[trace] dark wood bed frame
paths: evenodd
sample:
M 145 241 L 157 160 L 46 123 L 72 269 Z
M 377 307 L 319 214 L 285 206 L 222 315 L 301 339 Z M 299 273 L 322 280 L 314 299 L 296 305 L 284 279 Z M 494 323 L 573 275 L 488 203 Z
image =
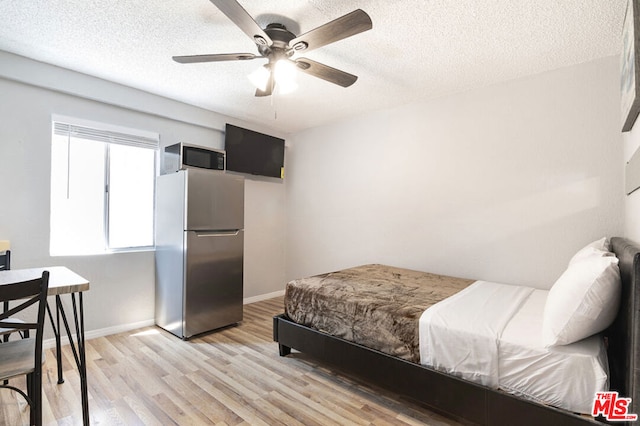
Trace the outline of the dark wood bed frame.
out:
M 286 356 L 294 349 L 337 367 L 339 371 L 358 377 L 422 404 L 453 418 L 482 425 L 553 425 L 572 426 L 602 424 L 589 416 L 578 415 L 475 384 L 434 370 L 418 364 L 403 360 L 295 323 L 282 314 L 273 318 L 273 340 L 279 343 L 280 356 Z M 612 239 L 612 249 L 619 259 L 622 282 L 622 294 L 620 311 L 612 326 L 604 332 L 608 343 L 608 355 L 610 367 L 610 389 L 619 391 L 619 395 L 632 398 L 630 413 L 640 413 L 640 361 L 636 362 L 640 354 L 636 344 L 640 328 L 638 311 L 640 298 L 636 293 L 640 287 L 640 246 L 628 240 L 616 237 Z

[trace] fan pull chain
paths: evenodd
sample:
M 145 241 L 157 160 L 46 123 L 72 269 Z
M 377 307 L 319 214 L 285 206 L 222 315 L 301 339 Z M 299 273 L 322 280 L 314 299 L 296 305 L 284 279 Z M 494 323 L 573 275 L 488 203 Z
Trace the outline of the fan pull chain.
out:
M 277 120 L 277 109 L 275 105 L 276 91 L 277 90 L 273 90 L 272 95 L 270 98 L 272 109 L 273 107 L 274 115 L 274 120 Z

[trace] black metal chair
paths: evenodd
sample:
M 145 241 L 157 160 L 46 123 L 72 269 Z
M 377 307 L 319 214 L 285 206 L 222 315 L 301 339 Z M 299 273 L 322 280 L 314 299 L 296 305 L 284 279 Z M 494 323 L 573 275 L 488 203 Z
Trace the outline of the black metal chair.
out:
M 9 340 L 11 333 L 18 332 L 24 338 L 28 338 L 29 334 L 28 330 L 20 331 L 13 327 L 11 328 L 0 328 L 0 335 L 2 335 L 3 342 L 7 342 Z M 3 253 L 5 254 L 0 254 L 0 271 L 5 270 L 10 270 L 11 251 L 8 250 Z M 9 311 L 9 302 L 5 301 L 3 304 L 3 312 Z M 14 323 L 23 321 L 16 319 L 7 319 L 6 322 L 10 322 Z
M 2 270 L 6 270 L 10 269 L 10 250 L 8 250 L 3 253 L 5 254 L 0 254 L 0 271 Z
M 11 284 L 0 285 L 0 302 L 19 301 L 18 305 L 0 314 L 0 328 L 14 328 L 22 330 L 35 330 L 35 337 L 11 341 L 0 344 L 0 380 L 5 381 L 25 374 L 27 392 L 6 383 L 0 385 L 0 388 L 6 388 L 20 393 L 26 400 L 30 407 L 30 425 L 42 425 L 42 374 L 43 352 L 42 345 L 47 293 L 49 280 L 49 272 L 45 270 L 40 278 Z M 5 322 L 9 317 L 21 312 L 28 318 L 22 323 L 11 323 Z M 33 305 L 37 305 L 37 310 L 26 310 Z

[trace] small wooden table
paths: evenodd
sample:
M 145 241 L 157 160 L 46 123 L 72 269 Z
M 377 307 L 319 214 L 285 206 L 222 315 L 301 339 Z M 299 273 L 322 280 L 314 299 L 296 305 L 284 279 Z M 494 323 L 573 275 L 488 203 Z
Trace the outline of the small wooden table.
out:
M 61 351 L 60 318 L 62 317 L 69 341 L 80 376 L 83 420 L 84 425 L 89 426 L 88 392 L 87 387 L 86 360 L 84 333 L 83 292 L 89 290 L 89 281 L 65 267 L 43 267 L 42 268 L 14 269 L 0 271 L 0 285 L 32 280 L 42 276 L 42 271 L 49 271 L 49 277 L 48 296 L 55 296 L 56 304 L 56 321 L 55 321 L 47 301 L 47 310 L 56 340 L 56 349 L 58 373 L 58 383 L 63 383 Z M 73 314 L 75 330 L 75 341 L 60 298 L 61 294 L 70 294 L 73 308 Z M 78 297 L 78 304 L 76 304 L 76 293 Z

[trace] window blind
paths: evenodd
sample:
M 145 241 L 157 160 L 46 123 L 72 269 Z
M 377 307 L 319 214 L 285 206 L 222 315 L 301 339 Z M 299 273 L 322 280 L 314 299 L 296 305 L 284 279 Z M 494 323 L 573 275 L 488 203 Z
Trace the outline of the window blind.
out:
M 159 146 L 159 137 L 153 138 L 145 136 L 99 129 L 59 122 L 53 122 L 54 134 L 67 137 L 76 137 L 88 140 L 145 148 L 157 150 Z

